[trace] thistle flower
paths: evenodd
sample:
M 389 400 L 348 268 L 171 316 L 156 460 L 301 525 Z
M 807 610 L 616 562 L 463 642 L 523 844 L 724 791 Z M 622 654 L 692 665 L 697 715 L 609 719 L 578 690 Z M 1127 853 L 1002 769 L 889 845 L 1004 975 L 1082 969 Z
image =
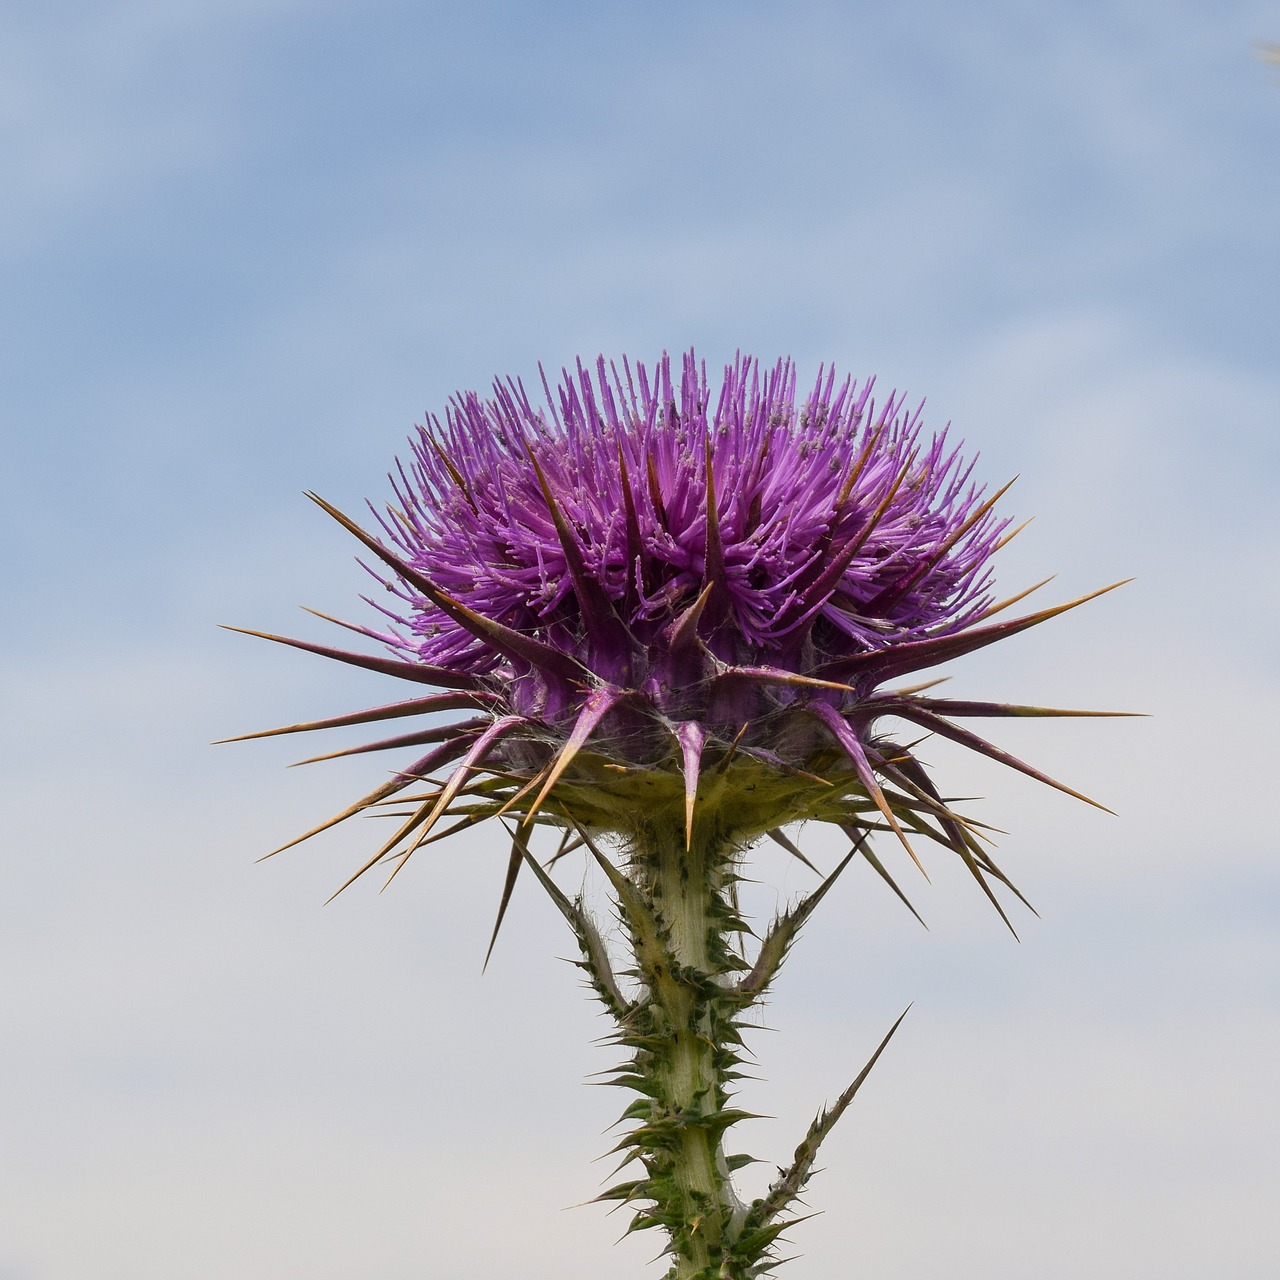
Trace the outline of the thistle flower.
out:
M 1005 622 L 990 619 L 1028 594 L 993 603 L 990 558 L 1015 533 L 985 494 L 945 432 L 931 437 L 896 394 L 876 408 L 870 380 L 860 385 L 827 369 L 799 402 L 793 365 L 736 359 L 715 396 L 692 352 L 675 375 L 670 364 L 578 367 L 538 409 L 517 382 L 497 383 L 490 401 L 466 393 L 417 434 L 411 459 L 392 478 L 395 500 L 370 533 L 312 494 L 373 556 L 366 567 L 391 595 L 382 628 L 342 623 L 391 651 L 380 657 L 278 636 L 264 637 L 442 691 L 269 734 L 410 719 L 412 730 L 313 759 L 398 749 L 412 757 L 377 788 L 285 848 L 363 811 L 393 809 L 400 823 L 347 884 L 380 863 L 396 875 L 418 848 L 493 817 L 503 821 L 513 842 L 494 938 L 521 869 L 527 865 L 567 918 L 583 948 L 582 964 L 633 1056 L 616 1081 L 640 1094 L 625 1116 L 638 1122 L 620 1146 L 644 1174 L 603 1194 L 637 1208 L 632 1228 L 659 1226 L 670 1236 L 671 1278 L 742 1278 L 764 1274 L 820 1144 L 866 1073 L 820 1118 L 767 1195 L 747 1206 L 737 1199 L 722 1138 L 743 1113 L 728 1107 L 744 1013 L 762 999 L 801 925 L 853 857 L 861 854 L 910 908 L 868 836 L 884 831 L 919 864 L 911 839 L 928 838 L 958 855 L 1007 924 L 993 881 L 1018 894 L 983 844 L 981 824 L 953 810 L 910 745 L 890 732 L 894 722 L 936 734 L 1077 796 L 956 721 L 975 717 L 1095 714 L 931 697 L 927 685 L 883 687 L 1022 631 L 1102 592 Z M 853 843 L 848 855 L 817 889 L 774 923 L 753 955 L 744 954 L 734 888 L 745 849 L 766 834 L 807 863 L 784 827 L 810 819 L 836 825 Z M 583 846 L 607 877 L 633 953 L 628 994 L 582 901 L 569 901 L 529 849 L 536 828 L 557 832 L 560 853 Z

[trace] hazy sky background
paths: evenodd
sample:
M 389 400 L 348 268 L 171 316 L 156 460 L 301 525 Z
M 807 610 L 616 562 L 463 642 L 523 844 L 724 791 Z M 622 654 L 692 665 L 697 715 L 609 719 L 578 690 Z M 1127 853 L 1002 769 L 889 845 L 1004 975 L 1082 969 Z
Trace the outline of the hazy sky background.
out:
M 347 509 L 387 493 L 384 475 L 412 426 L 457 390 L 601 352 L 793 355 L 810 376 L 822 360 L 928 399 L 926 421 L 967 438 L 989 483 L 1022 474 L 1002 509 L 1039 519 L 1001 558 L 1009 592 L 1056 571 L 1049 602 L 1134 574 L 1132 586 L 958 667 L 953 689 L 991 698 L 1147 710 L 1153 719 L 1005 726 L 1000 740 L 1119 811 L 1115 819 L 934 747 L 928 753 L 1007 835 L 999 856 L 1044 916 L 1019 915 L 1020 946 L 941 853 L 913 895 L 932 928 L 923 932 L 862 866 L 822 905 L 780 982 L 743 1105 L 778 1118 L 744 1127 L 744 1146 L 781 1163 L 817 1108 L 843 1088 L 908 1000 L 916 1006 L 830 1144 L 796 1243 L 795 1280 L 1272 1280 L 1280 1271 L 1280 865 L 1275 831 L 1280 425 L 1280 72 L 1256 57 L 1255 41 L 1280 38 L 1280 11 L 1265 3 L 530 3 L 57 3 L 0 5 L 2 372 L 0 735 L 5 867 L 0 932 L 0 1280 L 578 1280 L 661 1274 L 649 1237 L 612 1246 L 625 1224 L 587 1201 L 613 1167 L 597 1158 L 625 1096 L 583 1084 L 614 1057 L 565 957 L 573 945 L 550 903 L 523 884 L 487 976 L 478 973 L 507 855 L 495 837 L 464 838 L 418 858 L 385 896 L 369 883 L 322 907 L 374 838 L 368 822 L 259 866 L 253 860 L 375 782 L 376 762 L 285 772 L 298 744 L 207 745 L 213 738 L 378 701 L 379 682 L 215 629 L 219 621 L 323 637 L 297 604 L 360 616 L 352 545 L 300 496 L 312 487 Z M 765 857 L 752 903 L 764 914 L 807 886 L 799 871 Z

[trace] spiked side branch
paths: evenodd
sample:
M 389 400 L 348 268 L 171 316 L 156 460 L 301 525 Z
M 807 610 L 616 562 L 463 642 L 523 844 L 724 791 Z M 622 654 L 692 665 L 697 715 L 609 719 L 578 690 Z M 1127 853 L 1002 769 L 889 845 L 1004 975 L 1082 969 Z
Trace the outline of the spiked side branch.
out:
M 777 1224 L 776 1220 L 797 1200 L 807 1183 L 820 1147 L 850 1104 L 909 1011 L 909 1005 L 894 1023 L 862 1070 L 832 1106 L 824 1109 L 813 1122 L 801 1144 L 797 1148 L 791 1164 L 771 1186 L 767 1195 L 753 1204 L 744 1222 L 744 1235 L 749 1237 L 754 1233 L 769 1234 L 770 1242 L 791 1223 Z
M 755 964 L 749 973 L 737 986 L 737 991 L 751 1003 L 763 995 L 774 979 L 799 931 L 839 876 L 865 844 L 866 834 L 861 832 L 849 852 L 818 888 L 777 919 L 765 937 Z
M 604 943 L 598 930 L 587 914 L 581 899 L 572 903 L 558 888 L 530 851 L 518 828 L 511 832 L 513 840 L 512 857 L 527 863 L 535 876 L 567 921 L 578 939 L 584 956 L 582 963 L 597 993 L 609 1012 L 620 1024 L 625 1023 L 632 1013 L 633 1006 L 622 994 Z M 506 890 L 486 956 L 486 965 L 491 954 L 514 881 L 514 875 L 509 872 Z

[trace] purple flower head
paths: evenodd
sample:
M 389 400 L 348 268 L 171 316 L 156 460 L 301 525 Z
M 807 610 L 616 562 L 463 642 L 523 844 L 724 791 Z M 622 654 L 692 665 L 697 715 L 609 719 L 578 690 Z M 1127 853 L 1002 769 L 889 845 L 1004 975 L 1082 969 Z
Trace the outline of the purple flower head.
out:
M 534 408 L 520 386 L 500 383 L 488 403 L 471 394 L 454 401 L 445 424 L 421 429 L 410 474 L 402 471 L 396 497 L 405 517 L 380 522 L 406 562 L 484 615 L 549 638 L 599 673 L 611 667 L 625 680 L 641 650 L 662 651 L 662 633 L 709 588 L 699 634 L 722 662 L 769 660 L 791 668 L 961 627 L 980 612 L 988 579 L 987 561 L 1002 528 L 968 483 L 970 471 L 940 435 L 922 443 L 918 412 L 907 416 L 893 395 L 877 414 L 870 380 L 861 387 L 829 370 L 797 405 L 794 367 L 781 360 L 770 372 L 741 357 L 728 370 L 713 404 L 705 373 L 688 354 L 678 387 L 665 356 L 650 377 L 644 366 L 611 368 L 600 358 L 594 380 L 583 368 L 565 379 L 548 412 Z M 473 670 L 493 668 L 493 651 L 418 592 L 399 588 L 410 611 L 411 649 L 423 660 Z
M 714 389 L 691 351 L 675 378 L 670 363 L 581 366 L 538 408 L 517 382 L 497 383 L 490 401 L 468 392 L 418 432 L 411 459 L 393 477 L 394 499 L 374 537 L 322 502 L 377 558 L 369 567 L 394 596 L 389 629 L 353 628 L 389 646 L 394 657 L 370 657 L 292 640 L 287 643 L 448 691 L 294 730 L 462 710 L 471 714 L 450 725 L 425 726 L 354 750 L 430 749 L 333 821 L 414 792 L 404 823 L 372 860 L 401 864 L 452 815 L 455 829 L 494 816 L 632 836 L 664 824 L 714 824 L 719 837 L 746 843 L 802 818 L 835 822 L 861 843 L 869 829 L 930 836 L 958 853 L 992 899 L 988 879 L 1004 880 L 971 824 L 950 808 L 911 749 L 887 733 L 889 720 L 939 734 L 1051 783 L 954 721 L 958 718 L 1054 712 L 989 703 L 951 702 L 882 686 L 1024 629 L 1079 602 L 994 624 L 990 562 L 1009 524 L 971 478 L 972 468 L 942 434 L 930 436 L 894 393 L 878 407 L 871 388 L 825 370 L 801 400 L 789 360 L 767 369 L 739 356 Z

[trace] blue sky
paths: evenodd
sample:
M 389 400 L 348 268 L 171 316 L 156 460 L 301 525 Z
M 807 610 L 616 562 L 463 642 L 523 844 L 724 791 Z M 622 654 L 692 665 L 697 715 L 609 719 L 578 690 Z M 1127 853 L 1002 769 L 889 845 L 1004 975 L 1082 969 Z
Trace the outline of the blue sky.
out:
M 1280 866 L 1268 802 L 1277 750 L 1280 73 L 1255 55 L 1280 22 L 1264 3 L 837 4 L 220 3 L 74 3 L 0 8 L 0 136 L 3 140 L 0 533 L 7 549 L 0 636 L 0 786 L 6 818 L 0 969 L 0 1280 L 341 1280 L 353 1276 L 572 1279 L 648 1271 L 649 1241 L 612 1246 L 623 1225 L 586 1201 L 609 1169 L 591 1164 L 622 1101 L 581 1082 L 610 1064 L 555 913 L 531 892 L 518 898 L 488 976 L 478 973 L 506 854 L 481 837 L 419 862 L 384 896 L 361 890 L 320 908 L 369 841 L 359 828 L 260 866 L 252 861 L 359 788 L 367 766 L 287 773 L 285 746 L 208 747 L 211 738 L 359 704 L 377 684 L 216 630 L 218 622 L 321 635 L 296 605 L 357 614 L 353 549 L 300 496 L 312 487 L 346 508 L 386 494 L 384 475 L 411 428 L 455 391 L 603 352 L 646 357 L 695 345 L 714 365 L 739 350 L 837 366 L 927 399 L 926 421 L 967 438 L 989 483 L 1020 475 L 1004 509 L 1038 519 L 1002 556 L 1010 592 L 1053 571 L 1059 599 L 1135 574 L 1132 586 L 956 670 L 955 688 L 1012 700 L 1144 709 L 1150 721 L 1012 725 L 1001 740 L 1118 810 L 1114 819 L 936 750 L 937 763 L 1004 828 L 1003 859 L 1042 912 L 1016 945 L 950 867 L 915 896 L 932 929 L 924 933 L 866 875 L 824 904 L 781 982 L 745 1104 L 759 1112 L 758 1153 L 781 1161 L 816 1108 L 839 1091 L 908 1000 L 917 1006 L 834 1140 L 797 1241 L 796 1275 L 1065 1280 L 1270 1280 L 1280 1265 L 1280 1106 Z M 766 857 L 756 904 L 765 913 L 805 884 Z

